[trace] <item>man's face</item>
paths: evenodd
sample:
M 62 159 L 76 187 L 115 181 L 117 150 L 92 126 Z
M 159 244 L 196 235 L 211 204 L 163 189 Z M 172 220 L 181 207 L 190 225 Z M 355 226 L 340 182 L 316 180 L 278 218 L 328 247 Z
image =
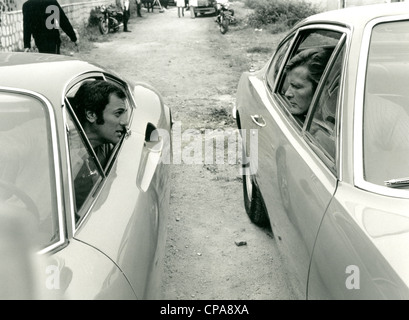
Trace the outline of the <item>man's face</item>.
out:
M 104 124 L 97 124 L 95 121 L 93 127 L 94 135 L 94 139 L 91 138 L 90 140 L 94 140 L 95 144 L 91 141 L 94 147 L 101 144 L 108 143 L 116 144 L 120 141 L 121 137 L 125 134 L 129 119 L 128 110 L 125 101 L 119 98 L 115 94 L 111 94 L 110 97 L 109 102 L 106 106 L 103 112 L 103 116 Z
M 308 109 L 312 99 L 314 93 L 313 86 L 312 82 L 309 80 L 308 75 L 309 74 L 308 69 L 304 66 L 299 66 L 289 71 L 287 77 L 289 86 L 285 93 L 286 98 L 288 99 L 291 105 L 290 112 L 295 115 L 301 115 L 306 113 Z

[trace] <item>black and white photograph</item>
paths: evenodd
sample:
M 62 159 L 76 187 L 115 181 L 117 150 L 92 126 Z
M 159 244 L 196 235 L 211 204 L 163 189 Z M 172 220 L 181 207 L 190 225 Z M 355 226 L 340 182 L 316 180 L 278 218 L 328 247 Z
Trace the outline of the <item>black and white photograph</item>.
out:
M 0 300 L 137 300 L 148 316 L 181 318 L 259 318 L 277 301 L 334 300 L 409 300 L 409 46 L 409 1 L 377 0 L 0 0 Z

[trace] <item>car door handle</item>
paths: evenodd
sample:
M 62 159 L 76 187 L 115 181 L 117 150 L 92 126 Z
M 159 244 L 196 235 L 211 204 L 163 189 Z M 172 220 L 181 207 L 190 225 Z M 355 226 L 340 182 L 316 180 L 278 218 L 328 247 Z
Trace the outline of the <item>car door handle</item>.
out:
M 258 126 L 261 127 L 265 127 L 266 125 L 266 123 L 263 117 L 259 115 L 251 115 L 251 118 L 254 123 Z

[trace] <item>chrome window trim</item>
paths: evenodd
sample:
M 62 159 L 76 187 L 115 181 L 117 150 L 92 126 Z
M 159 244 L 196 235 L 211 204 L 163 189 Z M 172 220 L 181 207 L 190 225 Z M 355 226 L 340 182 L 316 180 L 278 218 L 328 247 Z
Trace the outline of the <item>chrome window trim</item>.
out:
M 361 41 L 362 45 L 359 58 L 354 104 L 353 143 L 353 182 L 355 187 L 371 192 L 382 195 L 399 198 L 409 198 L 409 189 L 403 190 L 405 189 L 390 188 L 385 186 L 381 186 L 367 181 L 364 178 L 363 138 L 363 116 L 365 82 L 371 35 L 373 28 L 377 25 L 382 23 L 403 21 L 404 20 L 409 20 L 409 14 L 405 14 L 403 15 L 398 15 L 376 18 L 368 22 L 365 27 Z M 363 88 L 360 91 L 356 88 Z
M 70 212 L 67 211 L 67 231 L 69 231 L 68 237 L 70 238 L 74 236 L 76 228 L 75 227 L 75 209 L 73 189 L 72 176 L 70 159 L 68 145 L 68 141 L 66 131 L 64 135 L 65 147 L 66 151 L 65 164 L 67 168 L 68 180 L 68 198 L 65 200 L 68 201 L 70 205 Z M 93 70 L 77 74 L 69 79 L 64 86 L 62 91 L 61 102 L 63 117 L 64 125 L 66 125 L 67 121 L 65 112 L 70 112 L 63 109 L 68 107 L 65 104 L 66 95 L 69 89 L 79 82 L 87 78 L 96 77 L 102 77 L 105 81 L 105 76 L 101 70 Z M 84 215 L 83 220 L 85 220 L 88 210 Z
M 294 44 L 294 42 L 298 35 L 299 31 L 297 30 L 288 35 L 278 44 L 276 49 L 272 55 L 269 60 L 269 65 L 263 77 L 265 79 L 266 87 L 271 93 L 275 93 L 277 91 L 278 81 L 277 82 L 276 80 L 274 84 L 271 84 L 268 75 L 272 66 L 273 61 L 275 56 L 277 53 L 283 46 L 288 41 L 289 44 L 284 56 L 284 58 L 278 71 L 275 80 L 280 79 L 285 66 L 284 62 L 288 60 L 288 57 Z
M 52 244 L 38 251 L 37 254 L 46 254 L 65 244 L 66 243 L 63 207 L 63 202 L 62 198 L 63 196 L 61 170 L 59 148 L 55 113 L 52 105 L 46 97 L 36 92 L 24 89 L 4 87 L 0 85 L 0 91 L 8 92 L 17 94 L 21 94 L 33 97 L 43 103 L 47 108 L 50 123 L 51 135 L 51 147 L 53 154 L 53 158 L 55 181 L 56 200 L 59 232 L 59 240 Z
M 342 151 L 341 152 L 342 142 L 341 144 L 342 136 L 342 119 L 343 111 L 342 113 L 343 106 L 345 87 L 345 83 L 347 66 L 351 41 L 350 42 L 352 30 L 346 29 L 340 39 L 339 42 L 335 48 L 333 53 L 324 72 L 324 82 L 321 80 L 311 103 L 312 108 L 309 109 L 306 118 L 302 131 L 305 136 L 308 134 L 313 118 L 317 105 L 322 94 L 324 83 L 327 78 L 330 71 L 329 67 L 333 67 L 334 62 L 342 52 L 344 49 L 344 55 L 342 63 L 340 83 L 340 88 L 337 100 L 337 106 L 338 104 L 336 115 L 337 120 L 334 129 L 336 132 L 336 152 L 334 160 L 334 175 L 337 176 L 338 180 L 343 181 Z M 320 146 L 319 148 L 324 157 L 327 158 L 332 162 L 332 160 L 327 157 Z

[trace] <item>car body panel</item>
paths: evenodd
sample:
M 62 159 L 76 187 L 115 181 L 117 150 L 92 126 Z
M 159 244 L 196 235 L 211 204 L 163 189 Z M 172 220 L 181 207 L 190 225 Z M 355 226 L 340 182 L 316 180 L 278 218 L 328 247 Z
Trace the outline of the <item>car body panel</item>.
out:
M 258 139 L 257 160 L 253 159 L 254 181 L 261 191 L 278 247 L 288 269 L 291 286 L 301 299 L 407 299 L 409 295 L 409 282 L 408 273 L 409 255 L 405 252 L 408 242 L 408 192 L 392 189 L 385 190 L 367 189 L 368 185 L 362 182 L 362 169 L 357 169 L 362 163 L 361 139 L 362 117 L 358 116 L 363 107 L 363 95 L 370 31 L 376 22 L 409 20 L 409 7 L 405 4 L 385 4 L 326 12 L 308 18 L 296 25 L 287 35 L 294 34 L 305 27 L 318 29 L 324 26 L 345 30 L 345 51 L 338 102 L 337 153 L 335 170 L 330 169 L 320 158 L 309 141 L 294 124 L 282 106 L 282 98 L 276 93 L 271 93 L 266 81 L 267 72 L 274 56 L 258 71 L 243 73 L 238 85 L 235 114 L 239 128 L 243 131 L 257 130 Z M 246 133 L 245 147 L 249 157 L 249 132 Z M 254 118 L 263 124 L 258 126 Z
M 138 299 L 124 274 L 112 260 L 100 251 L 86 244 L 74 239 L 70 244 L 63 249 L 52 256 L 47 256 L 41 263 L 42 269 L 49 272 L 45 273 L 45 280 L 41 284 L 45 284 L 45 288 L 41 286 L 41 290 L 40 297 L 48 299 L 66 299 L 85 300 L 98 299 L 102 300 L 119 299 L 123 300 Z M 53 282 L 54 276 L 58 276 L 58 283 Z
M 61 228 L 63 241 L 56 246 L 43 249 L 39 254 L 41 262 L 50 265 L 56 262 L 66 277 L 63 289 L 55 292 L 54 298 L 83 299 L 152 299 L 161 297 L 160 289 L 166 234 L 166 223 L 170 194 L 169 168 L 161 158 L 163 152 L 168 152 L 171 144 L 170 138 L 171 120 L 170 109 L 165 105 L 159 93 L 152 87 L 143 83 L 134 83 L 121 77 L 117 74 L 100 66 L 62 56 L 39 54 L 9 53 L 0 55 L 0 88 L 7 86 L 24 95 L 35 96 L 52 109 L 51 119 L 55 125 L 52 130 L 53 136 L 50 140 L 54 147 L 57 173 L 61 178 L 61 186 L 56 197 L 63 203 L 57 212 L 65 218 Z M 116 82 L 127 90 L 132 108 L 132 116 L 128 132 L 120 144 L 107 175 L 85 204 L 85 215 L 78 225 L 74 226 L 74 206 L 67 132 L 66 110 L 71 106 L 64 101 L 64 96 L 73 85 L 90 77 L 96 77 Z M 39 298 L 48 298 L 49 291 L 39 293 Z M 35 74 L 41 81 L 22 75 Z M 159 130 L 159 135 L 149 136 L 155 129 Z

